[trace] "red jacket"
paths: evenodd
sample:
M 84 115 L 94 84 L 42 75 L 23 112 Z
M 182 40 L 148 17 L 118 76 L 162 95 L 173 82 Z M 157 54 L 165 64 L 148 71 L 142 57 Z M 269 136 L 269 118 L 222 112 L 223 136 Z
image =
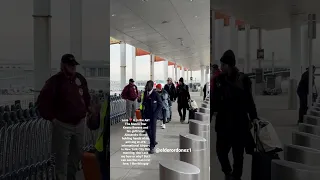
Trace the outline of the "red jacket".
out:
M 136 85 L 132 84 L 128 84 L 123 90 L 121 95 L 123 99 L 134 101 L 138 98 L 138 95 L 139 93 Z

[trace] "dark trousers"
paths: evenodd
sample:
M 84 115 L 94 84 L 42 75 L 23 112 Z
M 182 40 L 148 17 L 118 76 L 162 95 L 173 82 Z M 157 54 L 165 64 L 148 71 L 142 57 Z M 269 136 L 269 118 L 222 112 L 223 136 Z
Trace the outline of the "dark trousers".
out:
M 204 92 L 203 100 L 207 99 L 206 98 L 206 92 Z
M 180 104 L 178 104 L 178 112 L 181 119 L 184 120 L 186 119 L 186 109 L 188 108 Z M 182 109 L 183 113 L 181 111 Z
M 244 140 L 239 139 L 239 137 L 230 137 L 230 135 L 226 135 L 225 133 L 217 133 L 216 151 L 217 151 L 218 158 L 220 162 L 222 169 L 222 170 L 226 175 L 230 175 L 231 173 L 234 178 L 241 178 L 243 169 L 243 162 L 245 145 Z M 231 149 L 232 149 L 233 158 L 234 160 L 233 164 L 233 168 L 232 170 L 228 156 L 228 155 Z
M 163 120 L 162 118 L 163 124 L 166 124 L 167 118 L 167 110 L 163 108 L 162 111 L 162 116 Z
M 299 113 L 299 123 L 302 123 L 303 122 L 303 118 L 305 114 L 306 115 L 308 108 L 308 95 L 304 94 L 306 95 L 301 95 L 300 93 L 299 98 L 300 102 Z
M 150 120 L 150 122 L 148 122 L 148 128 L 147 132 L 150 142 L 150 149 L 153 149 L 155 147 L 156 143 L 156 120 Z
M 109 166 L 108 166 L 106 158 L 106 152 L 97 152 L 96 155 L 99 161 L 100 167 L 100 171 L 102 179 L 103 180 L 108 180 L 109 177 L 108 172 L 107 170 Z

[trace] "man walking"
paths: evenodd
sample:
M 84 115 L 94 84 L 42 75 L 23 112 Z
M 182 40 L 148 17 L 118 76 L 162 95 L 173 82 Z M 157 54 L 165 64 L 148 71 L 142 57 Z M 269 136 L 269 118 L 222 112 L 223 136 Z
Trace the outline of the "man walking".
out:
M 43 118 L 52 121 L 53 128 L 52 131 L 52 153 L 54 154 L 56 166 L 55 175 L 57 180 L 76 180 L 75 176 L 78 169 L 80 160 L 81 160 L 84 135 L 85 117 L 89 111 L 90 101 L 90 97 L 86 80 L 82 75 L 76 72 L 76 66 L 79 65 L 72 54 L 66 54 L 62 56 L 61 63 L 61 71 L 49 79 L 41 91 L 37 101 L 37 105 L 40 113 Z
M 138 97 L 139 92 L 138 91 L 137 87 L 134 83 L 134 80 L 130 78 L 129 83 L 123 90 L 121 94 L 121 97 L 126 100 L 126 107 L 127 117 L 130 121 L 130 119 L 135 119 L 135 112 L 137 108 L 136 107 L 136 101 Z
M 169 96 L 171 103 L 170 102 L 171 106 L 173 101 L 174 103 L 176 99 L 176 90 L 175 86 L 172 81 L 172 78 L 168 78 L 167 80 L 167 84 L 164 86 L 164 90 L 169 94 Z M 170 118 L 169 116 L 168 121 L 171 121 L 172 115 L 172 109 L 170 105 L 169 109 L 170 113 Z
M 308 108 L 308 104 L 309 86 L 309 68 L 307 68 L 307 71 L 302 74 L 301 79 L 298 86 L 297 91 L 297 93 L 299 97 L 300 102 L 299 113 L 299 118 L 298 123 L 302 123 L 303 122 L 303 118 L 306 113 L 307 113 Z M 312 71 L 313 71 L 313 75 L 314 74 L 316 69 L 314 65 Z M 313 86 L 314 84 L 314 75 L 313 76 Z
M 146 85 L 146 91 L 144 92 L 143 107 L 143 111 L 142 116 L 143 114 L 143 119 L 148 120 L 147 125 L 148 126 L 147 133 L 149 137 L 150 141 L 150 149 L 149 153 L 152 154 L 154 153 L 154 149 L 157 144 L 156 139 L 156 130 L 157 118 L 162 109 L 163 104 L 160 96 L 157 92 L 153 90 L 154 82 L 152 81 L 148 81 Z
M 185 83 L 184 85 L 184 79 L 182 78 L 179 79 L 179 84 L 177 88 L 177 96 L 178 102 L 177 100 L 178 106 L 178 110 L 181 122 L 185 121 L 186 115 L 186 111 L 189 105 L 190 95 L 188 87 Z M 181 112 L 182 111 L 184 112 Z

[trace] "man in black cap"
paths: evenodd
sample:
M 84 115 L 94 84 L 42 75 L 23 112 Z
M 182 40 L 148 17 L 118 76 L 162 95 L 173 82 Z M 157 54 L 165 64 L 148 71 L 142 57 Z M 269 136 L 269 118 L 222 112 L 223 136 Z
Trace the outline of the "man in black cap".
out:
M 186 117 L 186 109 L 187 109 L 189 105 L 190 95 L 188 87 L 185 83 L 184 85 L 184 80 L 182 77 L 179 79 L 179 83 L 177 87 L 177 96 L 178 110 L 181 122 L 185 121 Z M 181 111 L 182 109 L 183 113 Z
M 45 119 L 51 121 L 53 126 L 52 133 L 52 152 L 55 157 L 55 162 L 56 166 L 55 171 L 56 180 L 75 180 L 75 175 L 78 170 L 80 161 L 82 156 L 82 149 L 83 145 L 85 120 L 86 116 L 90 111 L 90 100 L 91 100 L 86 79 L 80 74 L 76 72 L 76 66 L 79 65 L 75 58 L 72 54 L 64 54 L 61 59 L 61 71 L 55 75 L 48 79 L 40 93 L 36 103 L 41 116 Z
M 137 108 L 136 105 L 136 101 L 138 97 L 139 93 L 137 86 L 134 84 L 134 80 L 133 79 L 129 79 L 129 84 L 126 86 L 124 88 L 121 94 L 121 97 L 126 100 L 126 108 L 127 116 L 128 120 L 134 120 L 135 118 L 135 112 Z
M 222 167 L 222 170 L 225 174 L 226 180 L 240 180 L 242 175 L 244 152 L 245 148 L 248 153 L 253 151 L 254 144 L 249 127 L 250 121 L 254 121 L 258 119 L 255 105 L 251 91 L 251 82 L 249 78 L 242 73 L 241 74 L 235 66 L 236 63 L 234 54 L 230 49 L 223 54 L 221 61 L 221 66 L 222 72 L 214 81 L 213 86 L 214 86 L 211 98 L 213 102 L 210 110 L 216 115 L 215 127 L 217 138 L 216 147 L 218 158 Z M 233 169 L 231 168 L 228 156 L 231 149 L 232 149 L 234 162 L 233 165 Z

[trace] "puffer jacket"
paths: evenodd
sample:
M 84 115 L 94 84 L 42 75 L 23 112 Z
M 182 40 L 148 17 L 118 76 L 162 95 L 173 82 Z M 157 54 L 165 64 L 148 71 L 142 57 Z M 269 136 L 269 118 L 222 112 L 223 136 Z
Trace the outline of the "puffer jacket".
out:
M 162 90 L 161 92 L 158 92 L 162 100 L 163 107 L 161 108 L 166 111 L 166 118 L 170 118 L 170 110 L 171 104 L 170 97 L 167 91 L 163 89 Z M 159 115 L 158 119 L 164 119 L 163 114 L 165 113 L 159 113 Z

